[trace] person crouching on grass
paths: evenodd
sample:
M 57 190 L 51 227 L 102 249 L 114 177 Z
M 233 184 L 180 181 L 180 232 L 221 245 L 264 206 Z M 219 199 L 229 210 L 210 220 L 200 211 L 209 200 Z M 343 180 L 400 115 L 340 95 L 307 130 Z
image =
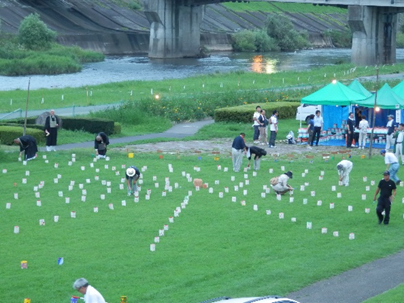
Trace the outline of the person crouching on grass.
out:
M 79 278 L 74 282 L 73 287 L 73 288 L 79 292 L 84 295 L 84 302 L 89 303 L 106 303 L 105 299 L 103 297 L 98 290 L 91 286 L 85 278 Z
M 349 175 L 353 167 L 353 163 L 351 161 L 345 160 L 341 160 L 337 165 L 337 169 L 339 177 L 339 180 L 343 186 L 348 186 L 349 184 Z
M 293 187 L 291 187 L 288 183 L 287 185 L 288 180 L 293 178 L 293 173 L 290 171 L 287 172 L 283 174 L 278 177 L 275 177 L 270 180 L 271 186 L 273 190 L 274 190 L 276 194 L 284 194 L 289 191 L 293 191 Z
M 108 137 L 104 132 L 100 132 L 96 137 L 94 143 L 94 147 L 97 159 L 98 158 L 106 158 L 107 146 L 110 142 Z
M 250 167 L 251 158 L 254 154 L 254 162 L 253 166 L 254 170 L 259 170 L 260 168 L 260 163 L 261 157 L 267 155 L 266 149 L 265 151 L 264 149 L 254 146 L 250 146 L 252 147 L 248 147 L 247 153 L 246 155 L 249 161 L 248 163 L 248 167 Z
M 390 179 L 396 183 L 396 185 L 399 185 L 401 181 L 396 175 L 399 169 L 399 164 L 396 155 L 390 152 L 386 152 L 384 149 L 380 151 L 380 154 L 385 158 L 386 170 L 389 171 L 390 177 Z
M 140 171 L 134 166 L 130 166 L 126 171 L 126 179 L 127 183 L 128 195 L 129 196 L 137 191 L 137 180 L 139 179 L 140 175 Z
M 378 199 L 378 203 L 376 209 L 376 213 L 379 219 L 378 223 L 381 224 L 383 221 L 385 225 L 389 224 L 391 205 L 396 195 L 396 186 L 395 182 L 390 179 L 390 172 L 386 170 L 383 174 L 383 179 L 379 183 L 373 198 L 374 204 L 379 191 L 380 195 Z M 382 214 L 383 210 L 386 213 L 384 218 Z

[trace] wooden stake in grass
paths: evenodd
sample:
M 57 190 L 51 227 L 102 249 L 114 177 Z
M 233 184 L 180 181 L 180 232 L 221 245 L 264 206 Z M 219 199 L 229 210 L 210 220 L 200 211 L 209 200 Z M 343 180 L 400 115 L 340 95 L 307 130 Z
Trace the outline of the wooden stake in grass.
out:
M 30 84 L 30 77 L 29 77 L 27 93 L 27 98 L 26 105 L 25 118 L 24 120 L 23 135 L 27 134 L 26 133 L 27 117 L 28 106 L 29 100 Z
M 370 139 L 369 152 L 369 159 L 371 159 L 372 153 L 372 147 L 374 132 L 375 123 L 376 115 L 377 99 L 377 95 L 379 80 L 379 70 L 377 67 L 376 72 L 376 84 L 375 95 L 373 112 L 372 127 Z

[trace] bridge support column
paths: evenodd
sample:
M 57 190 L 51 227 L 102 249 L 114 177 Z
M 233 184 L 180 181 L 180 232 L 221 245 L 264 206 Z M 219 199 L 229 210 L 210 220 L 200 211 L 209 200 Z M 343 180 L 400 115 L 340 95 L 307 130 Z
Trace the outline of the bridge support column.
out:
M 352 54 L 351 59 L 352 63 L 359 65 L 391 64 L 396 62 L 396 39 L 397 17 L 398 10 L 394 8 L 380 7 L 354 6 L 349 6 L 349 25 L 353 34 L 352 47 Z
M 200 24 L 202 20 L 203 6 L 183 5 L 184 1 L 168 0 L 149 0 L 146 5 L 146 15 L 150 23 L 150 35 L 149 58 L 172 58 L 195 57 L 200 54 Z

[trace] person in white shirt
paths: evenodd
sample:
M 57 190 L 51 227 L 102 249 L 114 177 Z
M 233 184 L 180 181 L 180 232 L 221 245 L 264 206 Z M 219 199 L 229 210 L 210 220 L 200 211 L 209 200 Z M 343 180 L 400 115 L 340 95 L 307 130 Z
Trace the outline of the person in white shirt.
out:
M 106 303 L 105 299 L 103 297 L 95 288 L 91 286 L 85 278 L 79 278 L 74 282 L 73 287 L 75 289 L 79 292 L 83 294 L 84 294 L 84 302 L 87 303 Z
M 293 174 L 291 171 L 287 171 L 289 172 L 283 174 L 278 177 L 277 178 L 277 183 L 275 184 L 270 183 L 273 190 L 274 190 L 276 194 L 283 194 L 289 191 L 293 191 L 293 188 L 289 185 L 287 184 L 288 180 L 293 178 Z
M 399 165 L 397 157 L 392 153 L 385 150 L 381 150 L 380 153 L 385 159 L 386 169 L 390 174 L 390 179 L 394 181 L 398 186 L 401 182 L 402 181 L 398 178 L 397 173 L 399 169 Z
M 316 114 L 313 120 L 314 120 L 314 130 L 312 140 L 310 143 L 310 144 L 312 147 L 315 139 L 316 141 L 316 146 L 318 146 L 318 144 L 323 126 L 324 122 L 322 116 L 321 118 L 321 114 L 320 110 L 317 110 L 315 114 Z
M 400 122 L 398 130 L 394 133 L 393 138 L 395 138 L 394 150 L 395 156 L 396 154 L 397 159 L 401 159 L 403 166 L 404 164 L 403 148 L 404 142 L 404 134 L 403 130 L 404 128 L 404 124 Z
M 253 115 L 253 119 L 254 125 L 253 123 L 254 131 L 253 138 L 254 144 L 258 144 L 259 142 L 259 129 L 260 125 L 259 118 L 261 115 L 261 107 L 259 106 L 256 107 L 256 113 L 255 111 Z
M 359 149 L 364 149 L 366 144 L 367 134 L 367 132 L 369 125 L 368 121 L 366 120 L 366 116 L 362 115 L 361 118 L 361 120 L 359 124 Z
M 393 121 L 394 116 L 392 115 L 388 115 L 388 121 L 386 126 L 388 130 L 387 132 L 386 139 L 386 144 L 385 148 L 387 151 L 391 148 L 390 147 L 394 145 L 394 141 L 393 137 L 394 131 L 394 119 Z
M 275 142 L 278 130 L 278 111 L 274 109 L 273 114 L 270 119 L 270 132 L 269 147 L 271 148 L 275 148 Z
M 349 184 L 349 175 L 353 167 L 353 163 L 351 161 L 345 160 L 341 160 L 337 165 L 337 169 L 339 177 L 339 181 L 343 183 L 341 184 L 344 186 L 348 186 Z

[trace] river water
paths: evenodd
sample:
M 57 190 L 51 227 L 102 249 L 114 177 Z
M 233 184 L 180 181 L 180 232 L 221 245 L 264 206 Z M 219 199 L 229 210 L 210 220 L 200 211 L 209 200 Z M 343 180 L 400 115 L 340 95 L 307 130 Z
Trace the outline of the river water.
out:
M 265 73 L 272 73 L 281 71 L 304 70 L 327 65 L 331 65 L 341 62 L 350 63 L 351 49 L 315 49 L 292 52 L 263 53 L 259 55 L 255 53 L 214 53 L 209 58 L 195 59 L 173 59 L 151 60 L 147 57 L 110 57 L 102 62 L 86 64 L 80 73 L 50 76 L 36 75 L 32 76 L 10 77 L 0 76 L 0 90 L 27 89 L 29 78 L 31 78 L 30 85 L 31 89 L 48 88 L 78 87 L 96 85 L 105 83 L 135 80 L 158 80 L 183 78 L 191 76 L 210 74 L 219 72 L 224 73 L 237 70 Z M 404 49 L 397 49 L 397 63 L 404 63 Z

